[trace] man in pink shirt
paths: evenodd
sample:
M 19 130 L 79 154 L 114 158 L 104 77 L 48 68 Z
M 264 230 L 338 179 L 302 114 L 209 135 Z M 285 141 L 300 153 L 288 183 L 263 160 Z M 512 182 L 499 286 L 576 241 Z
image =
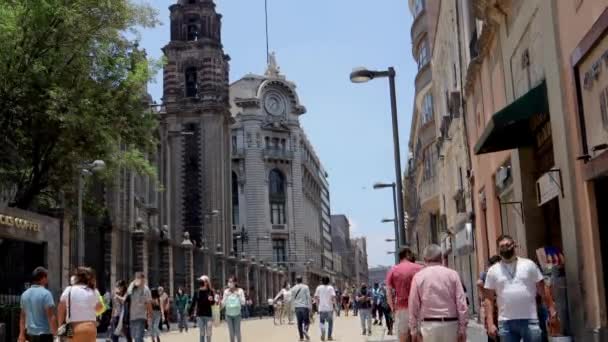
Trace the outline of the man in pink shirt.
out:
M 442 265 L 442 252 L 441 247 L 435 244 L 431 244 L 424 249 L 424 259 L 427 266 L 416 274 L 412 281 L 409 297 L 409 326 L 413 340 L 421 334 L 423 342 L 466 342 L 466 332 L 468 321 L 468 309 L 465 295 L 460 277 L 457 272 Z
M 409 341 L 408 321 L 408 299 L 410 292 L 410 288 L 412 280 L 415 274 L 421 270 L 422 266 L 409 261 L 413 254 L 409 247 L 405 247 L 399 252 L 400 263 L 392 267 L 387 276 L 386 282 L 387 286 L 387 301 L 394 315 L 397 325 L 397 330 L 400 342 L 405 342 Z

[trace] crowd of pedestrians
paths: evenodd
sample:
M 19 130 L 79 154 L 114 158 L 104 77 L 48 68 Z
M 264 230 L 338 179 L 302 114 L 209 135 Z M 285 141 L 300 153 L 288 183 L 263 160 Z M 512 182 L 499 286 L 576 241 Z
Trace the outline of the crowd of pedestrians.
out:
M 21 296 L 21 309 L 19 342 L 51 342 L 56 337 L 63 337 L 75 342 L 96 342 L 99 317 L 107 311 L 110 317 L 108 340 L 115 342 L 124 339 L 129 342 L 143 342 L 146 335 L 154 342 L 160 342 L 162 327 L 170 328 L 171 307 L 175 309 L 177 326 L 180 333 L 188 330 L 190 321 L 196 321 L 201 342 L 212 342 L 214 327 L 225 319 L 230 342 L 242 342 L 241 321 L 251 313 L 252 302 L 233 275 L 221 290 L 214 290 L 210 276 L 204 275 L 198 279 L 198 287 L 191 297 L 180 287 L 173 298 L 161 287 L 149 288 L 144 274 L 138 271 L 131 282 L 118 281 L 106 299 L 98 293 L 95 272 L 88 267 L 77 267 L 70 279 L 70 284 L 61 294 L 57 305 L 47 288 L 49 275 L 45 268 L 39 267 L 32 272 L 32 285 Z M 292 288 L 287 282 L 274 299 L 269 299 L 292 324 L 297 324 L 297 335 L 300 341 L 311 341 L 309 326 L 318 313 L 320 341 L 334 341 L 334 316 L 359 316 L 362 335 L 369 336 L 376 325 L 392 336 L 395 324 L 399 342 L 463 342 L 467 341 L 468 305 L 465 289 L 457 272 L 445 266 L 441 247 L 433 244 L 426 247 L 423 254 L 424 265 L 417 264 L 410 248 L 403 248 L 399 254 L 400 262 L 388 272 L 385 283 L 361 284 L 359 288 L 349 285 L 342 289 L 330 284 L 330 277 L 323 277 L 319 286 L 312 292 L 301 276 L 296 277 L 296 284 Z M 516 342 L 541 342 L 547 339 L 546 327 L 558 324 L 556 308 L 539 268 L 533 261 L 516 255 L 516 242 L 509 236 L 503 235 L 496 241 L 499 254 L 490 258 L 487 270 L 481 273 L 477 286 L 482 303 L 482 313 L 489 341 Z

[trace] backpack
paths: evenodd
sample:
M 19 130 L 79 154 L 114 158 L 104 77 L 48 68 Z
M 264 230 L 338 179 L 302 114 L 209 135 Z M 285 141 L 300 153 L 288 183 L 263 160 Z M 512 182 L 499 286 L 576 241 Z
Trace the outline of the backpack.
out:
M 225 301 L 226 316 L 231 316 L 231 317 L 235 316 L 239 316 L 241 313 L 241 307 L 240 296 L 236 293 L 233 293 L 229 294 Z

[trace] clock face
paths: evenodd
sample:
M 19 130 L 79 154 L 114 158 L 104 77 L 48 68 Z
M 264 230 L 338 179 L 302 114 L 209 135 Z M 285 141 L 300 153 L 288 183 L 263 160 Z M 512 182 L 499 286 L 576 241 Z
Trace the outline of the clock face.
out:
M 273 93 L 269 93 L 265 96 L 264 103 L 264 107 L 269 114 L 276 116 L 281 116 L 285 114 L 286 108 L 286 103 L 284 98 L 280 94 L 272 92 Z

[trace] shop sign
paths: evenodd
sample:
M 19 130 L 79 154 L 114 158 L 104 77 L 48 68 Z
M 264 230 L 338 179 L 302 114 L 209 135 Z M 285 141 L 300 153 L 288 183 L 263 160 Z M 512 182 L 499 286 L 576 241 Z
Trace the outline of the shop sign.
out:
M 548 172 L 544 174 L 538 179 L 536 183 L 537 197 L 537 203 L 540 207 L 560 195 L 562 190 L 561 179 L 561 173 L 559 169 L 553 169 Z
M 2 214 L 0 214 L 0 227 L 4 227 L 15 228 L 21 230 L 36 232 L 40 232 L 40 225 L 32 221 L 13 216 Z

